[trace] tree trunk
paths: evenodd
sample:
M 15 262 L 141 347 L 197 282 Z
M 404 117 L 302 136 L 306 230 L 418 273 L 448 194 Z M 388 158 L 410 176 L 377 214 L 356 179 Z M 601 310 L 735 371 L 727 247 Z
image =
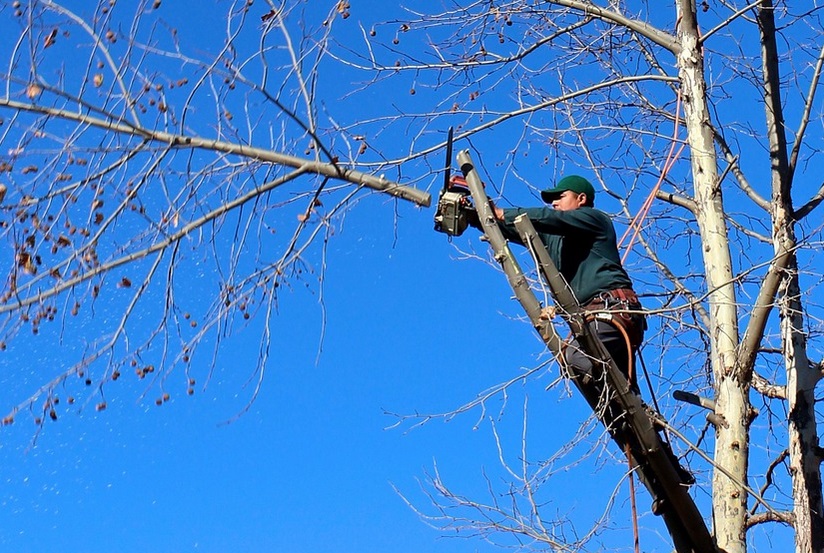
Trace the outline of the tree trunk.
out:
M 714 472 L 713 483 L 714 527 L 718 547 L 728 553 L 744 553 L 746 549 L 745 529 L 747 496 L 745 488 L 748 465 L 750 405 L 748 395 L 748 384 L 737 369 L 735 352 L 739 341 L 731 259 L 720 185 L 717 172 L 717 161 L 706 98 L 706 85 L 703 72 L 703 53 L 701 49 L 694 5 L 690 0 L 678 0 L 680 25 L 678 35 L 682 48 L 678 56 L 679 78 L 691 156 L 697 219 L 702 242 L 710 312 L 711 360 L 716 392 L 716 411 L 727 423 L 716 428 L 715 460 L 733 479 L 720 470 Z
M 793 508 L 795 528 L 796 552 L 801 553 L 811 553 L 824 551 L 824 522 L 822 518 L 822 485 L 818 449 L 817 426 L 814 410 L 815 404 L 814 389 L 819 377 L 818 372 L 811 367 L 807 356 L 806 337 L 803 331 L 803 314 L 801 310 L 800 291 L 795 263 L 791 263 L 785 286 L 781 287 L 779 299 L 783 350 L 787 373 L 787 395 L 789 414 L 789 459 L 794 503 Z
M 788 447 L 794 504 L 793 509 L 797 553 L 812 553 L 824 550 L 824 509 L 816 422 L 814 388 L 820 377 L 817 370 L 811 368 L 807 354 L 807 342 L 803 327 L 804 323 L 795 251 L 797 246 L 794 230 L 794 210 L 791 197 L 792 177 L 790 168 L 780 87 L 779 60 L 772 1 L 766 0 L 758 10 L 758 22 L 761 36 L 765 107 L 771 162 L 773 240 L 776 256 L 789 255 L 778 297 L 783 354 L 787 373 L 788 429 Z

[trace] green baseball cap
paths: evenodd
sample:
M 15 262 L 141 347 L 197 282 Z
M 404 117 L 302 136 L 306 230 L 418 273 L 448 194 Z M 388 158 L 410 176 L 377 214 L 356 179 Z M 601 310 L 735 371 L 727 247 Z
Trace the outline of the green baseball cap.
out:
M 568 175 L 559 180 L 554 188 L 548 189 L 541 192 L 541 196 L 544 202 L 549 203 L 558 198 L 564 191 L 571 191 L 577 194 L 584 193 L 587 198 L 587 205 L 594 205 L 595 190 L 591 183 L 583 177 L 576 175 Z

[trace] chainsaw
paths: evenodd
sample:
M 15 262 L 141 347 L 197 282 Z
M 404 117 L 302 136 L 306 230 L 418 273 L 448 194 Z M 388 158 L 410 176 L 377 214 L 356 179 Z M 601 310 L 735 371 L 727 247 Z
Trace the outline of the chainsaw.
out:
M 451 175 L 451 163 L 453 140 L 453 128 L 449 127 L 446 148 L 446 159 L 444 175 L 444 184 L 439 196 L 434 222 L 434 227 L 436 231 L 444 233 L 450 236 L 459 236 L 465 231 L 469 224 L 468 217 L 475 209 L 472 203 L 470 191 L 466 181 L 462 176 Z

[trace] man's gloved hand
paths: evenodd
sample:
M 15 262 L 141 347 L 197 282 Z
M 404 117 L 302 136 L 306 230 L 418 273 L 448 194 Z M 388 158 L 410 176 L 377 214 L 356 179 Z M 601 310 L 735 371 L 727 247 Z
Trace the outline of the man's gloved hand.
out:
M 482 230 L 482 227 L 478 211 L 473 207 L 467 206 L 464 210 L 468 224 L 473 227 Z M 504 217 L 503 210 L 495 206 L 494 202 L 490 198 L 489 205 L 491 210 L 496 220 L 503 221 Z
M 482 230 L 482 228 L 477 210 L 473 207 L 465 207 L 464 211 L 468 225 L 472 227 L 477 229 Z

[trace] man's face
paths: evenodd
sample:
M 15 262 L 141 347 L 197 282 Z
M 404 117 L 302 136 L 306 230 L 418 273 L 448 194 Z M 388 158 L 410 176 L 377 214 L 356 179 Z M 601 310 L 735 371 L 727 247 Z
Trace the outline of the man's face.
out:
M 552 201 L 553 208 L 557 210 L 564 211 L 574 210 L 586 204 L 587 198 L 585 193 L 577 193 L 568 190 L 563 192 L 559 197 Z

